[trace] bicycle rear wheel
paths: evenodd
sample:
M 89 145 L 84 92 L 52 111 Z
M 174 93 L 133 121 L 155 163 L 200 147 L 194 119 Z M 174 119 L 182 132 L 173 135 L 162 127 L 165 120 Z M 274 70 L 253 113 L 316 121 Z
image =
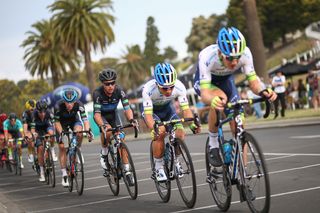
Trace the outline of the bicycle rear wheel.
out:
M 177 185 L 179 189 L 180 194 L 184 202 L 188 208 L 192 208 L 195 204 L 197 195 L 196 180 L 193 163 L 192 160 L 190 153 L 185 142 L 178 138 L 176 138 L 176 149 L 179 154 L 179 159 L 178 159 L 181 165 L 179 166 L 180 168 L 175 167 L 176 171 L 176 179 Z
M 55 168 L 53 159 L 52 154 L 50 150 L 47 150 L 45 156 L 46 156 L 45 163 L 45 171 L 46 179 L 48 186 L 49 184 L 53 187 L 55 187 Z
M 84 187 L 84 174 L 83 163 L 81 150 L 78 148 L 76 148 L 76 159 L 74 159 L 74 177 L 76 189 L 78 193 L 78 195 L 82 195 Z
M 232 187 L 230 177 L 227 171 L 227 165 L 223 165 L 222 170 L 222 174 L 217 174 L 212 167 L 209 162 L 209 136 L 206 143 L 205 155 L 205 159 L 207 176 L 207 181 L 209 184 L 210 189 L 213 197 L 219 209 L 223 211 L 227 211 L 230 207 L 232 194 Z
M 113 150 L 110 150 L 107 156 L 107 160 L 106 165 L 107 163 L 107 168 L 109 168 L 109 171 L 107 176 L 107 180 L 111 190 L 114 195 L 114 196 L 118 196 L 120 187 L 119 184 L 119 180 L 117 164 L 116 160 L 117 160 L 115 155 L 113 152 Z M 109 146 L 109 149 L 111 149 L 114 147 Z
M 134 201 L 137 197 L 138 193 L 138 186 L 135 169 L 133 161 L 129 150 L 126 144 L 122 143 L 121 142 L 120 149 L 119 148 L 118 151 L 119 153 L 121 150 L 122 155 L 121 156 L 122 173 L 123 179 L 124 181 L 129 194 Z M 123 162 L 124 157 L 125 157 L 128 159 L 129 169 L 128 171 L 124 170 L 124 160 Z M 124 152 L 125 154 L 126 156 L 124 156 Z
M 153 140 L 150 145 L 150 162 L 151 164 L 152 174 L 151 178 L 154 180 L 155 184 L 157 190 L 159 195 L 163 202 L 165 202 L 165 203 L 169 201 L 171 196 L 171 182 L 169 176 L 168 165 L 171 165 L 172 163 L 171 158 L 172 160 L 172 151 L 170 151 L 170 156 L 168 160 L 168 162 L 165 162 L 164 169 L 165 172 L 167 177 L 167 180 L 162 182 L 158 182 L 156 178 L 156 173 L 154 159 L 152 146 Z
M 242 168 L 239 168 L 241 180 L 242 180 L 245 197 L 249 207 L 252 212 L 263 213 L 269 212 L 270 204 L 270 187 L 269 178 L 266 165 L 263 154 L 255 138 L 249 133 L 245 132 L 243 136 L 243 144 L 247 145 L 247 149 L 247 153 L 244 158 L 248 159 L 242 164 Z
M 74 155 L 71 152 L 70 154 L 70 150 L 71 149 L 67 148 L 67 151 L 66 156 L 67 154 L 66 162 L 67 160 L 66 165 L 67 175 L 69 184 L 68 187 L 69 192 L 72 192 L 73 188 L 73 172 L 74 164 L 72 163 L 72 159 Z

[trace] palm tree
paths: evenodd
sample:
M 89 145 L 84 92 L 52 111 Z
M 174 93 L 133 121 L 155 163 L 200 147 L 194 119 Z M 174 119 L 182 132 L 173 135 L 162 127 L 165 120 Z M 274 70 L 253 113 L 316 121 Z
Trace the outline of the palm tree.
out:
M 64 73 L 66 73 L 68 69 L 75 69 L 77 66 L 77 61 L 73 55 L 69 54 L 65 46 L 56 39 L 52 34 L 53 28 L 53 24 L 52 20 L 42 20 L 32 25 L 36 32 L 29 31 L 25 34 L 30 35 L 23 42 L 21 46 L 26 48 L 24 56 L 25 64 L 26 69 L 29 70 L 32 76 L 38 75 L 42 78 L 51 74 L 54 88 L 59 87 L 59 81 Z
M 92 49 L 96 51 L 99 46 L 103 53 L 107 46 L 114 41 L 114 34 L 110 24 L 115 22 L 115 18 L 105 11 L 112 8 L 112 4 L 111 0 L 57 0 L 51 5 L 49 7 L 52 12 L 56 12 L 53 16 L 53 18 L 56 22 L 56 26 L 55 35 L 62 38 L 66 45 L 76 52 L 79 50 L 84 57 L 86 72 L 90 90 L 93 91 L 95 87 L 95 78 L 92 66 L 92 62 L 90 54 Z
M 148 74 L 148 69 L 146 69 L 146 65 L 144 59 L 143 54 L 138 44 L 133 46 L 128 46 L 126 47 L 126 51 L 123 56 L 119 59 L 117 64 L 116 67 L 118 71 L 119 75 L 119 80 L 125 88 L 126 89 L 132 88 L 133 89 L 135 88 L 145 80 L 149 73 Z

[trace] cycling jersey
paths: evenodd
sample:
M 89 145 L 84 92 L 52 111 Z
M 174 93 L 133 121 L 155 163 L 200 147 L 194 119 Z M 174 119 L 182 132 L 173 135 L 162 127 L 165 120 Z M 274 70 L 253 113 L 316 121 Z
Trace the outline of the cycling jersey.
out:
M 188 102 L 186 89 L 182 82 L 180 80 L 176 80 L 175 86 L 173 89 L 171 96 L 167 97 L 162 94 L 161 93 L 156 83 L 156 79 L 152 79 L 145 84 L 142 91 L 143 105 L 143 110 L 145 114 L 152 114 L 154 110 L 155 111 L 161 111 L 161 110 L 166 108 L 170 105 L 171 105 L 174 99 L 178 98 L 178 99 L 181 109 L 184 110 L 189 108 L 189 104 Z
M 28 110 L 27 110 L 23 112 L 22 117 L 22 122 L 23 124 L 27 124 L 28 126 L 28 131 L 32 130 L 31 129 L 31 124 L 33 119 L 33 115 L 32 111 Z
M 3 128 L 3 124 L 6 119 L 6 117 L 2 117 L 1 115 L 0 120 L 0 133 L 1 135 L 4 131 Z
M 72 128 L 77 125 L 79 126 L 83 126 L 81 121 L 85 121 L 88 120 L 85 110 L 84 106 L 81 101 L 76 101 L 74 104 L 73 108 L 69 111 L 68 111 L 64 102 L 60 100 L 56 105 L 54 109 L 54 118 L 55 122 L 60 122 L 61 125 L 64 131 L 68 129 L 68 127 Z
M 94 108 L 94 113 L 101 113 L 101 116 L 104 122 L 104 123 L 108 123 L 113 127 L 115 126 L 116 118 L 117 107 L 119 103 L 120 99 L 121 100 L 123 107 L 124 111 L 130 109 L 129 102 L 127 97 L 125 93 L 122 89 L 122 88 L 117 85 L 116 84 L 114 91 L 110 97 L 105 94 L 103 86 L 98 87 L 94 92 L 93 94 Z
M 53 125 L 52 120 L 53 122 L 53 117 L 52 113 L 48 110 L 46 110 L 45 116 L 43 120 L 42 121 L 39 115 L 39 113 L 36 109 L 33 113 L 33 119 L 31 123 L 31 127 L 32 129 L 34 128 L 36 132 L 42 135 L 46 134 L 48 131 L 53 130 Z
M 10 120 L 8 119 L 4 121 L 3 126 L 4 132 L 6 132 L 6 131 L 10 133 L 11 134 L 13 138 L 17 138 L 21 137 L 21 133 L 23 132 L 23 128 L 22 123 L 19 119 L 16 119 L 15 125 L 13 126 L 10 124 Z

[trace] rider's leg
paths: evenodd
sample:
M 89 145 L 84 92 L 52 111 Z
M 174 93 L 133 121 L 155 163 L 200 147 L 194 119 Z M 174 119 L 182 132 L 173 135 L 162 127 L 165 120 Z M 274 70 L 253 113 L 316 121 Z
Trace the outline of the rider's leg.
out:
M 153 141 L 152 146 L 153 154 L 155 162 L 155 169 L 158 170 L 159 168 L 163 168 L 163 163 L 164 145 L 164 140 L 166 133 L 165 127 L 164 126 L 160 126 L 159 129 L 159 136 L 157 140 Z
M 104 138 L 104 135 L 101 131 L 100 137 L 101 135 L 101 150 L 100 161 L 101 167 L 105 170 L 107 170 L 108 169 L 105 162 L 108 152 L 108 144 L 110 143 L 110 139 L 112 134 L 109 130 L 109 132 L 106 132 L 106 138 Z M 106 126 L 105 131 L 109 128 L 111 128 L 111 125 L 107 123 L 105 124 Z
M 50 140 L 51 152 L 53 160 L 53 161 L 57 161 L 58 159 L 56 155 L 55 148 L 54 150 L 55 142 L 55 137 L 51 137 Z M 54 135 L 54 130 L 53 126 L 49 126 L 47 129 L 48 136 L 49 135 Z
M 27 144 L 28 150 L 28 159 L 29 163 L 32 163 L 33 162 L 34 152 L 34 144 L 31 132 L 29 131 L 27 131 L 25 135 L 26 136 L 28 137 L 27 143 L 29 144 Z
M 39 139 L 37 139 L 36 142 L 37 152 L 38 162 L 40 169 L 40 176 L 39 181 L 43 182 L 44 180 L 45 182 L 44 171 L 44 147 L 41 140 Z

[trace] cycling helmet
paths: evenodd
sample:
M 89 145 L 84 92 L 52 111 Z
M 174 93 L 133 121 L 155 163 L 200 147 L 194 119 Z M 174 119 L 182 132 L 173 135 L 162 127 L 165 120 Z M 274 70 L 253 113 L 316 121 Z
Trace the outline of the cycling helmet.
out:
M 175 69 L 171 64 L 167 63 L 158 63 L 155 67 L 154 72 L 154 76 L 156 81 L 159 86 L 163 87 L 169 87 L 174 85 L 176 81 L 177 77 L 177 73 Z
M 47 110 L 48 107 L 46 102 L 44 100 L 41 100 L 37 101 L 36 105 L 36 109 L 39 111 L 43 111 Z
M 31 110 L 35 108 L 36 106 L 36 101 L 33 99 L 28 100 L 25 104 L 25 108 L 28 110 Z
M 10 113 L 8 117 L 9 120 L 16 120 L 17 118 L 16 114 L 14 113 Z
M 0 121 L 1 123 L 7 119 L 8 117 L 5 113 L 1 113 L 3 114 L 0 114 Z
M 68 103 L 72 103 L 76 101 L 78 97 L 78 93 L 73 89 L 71 88 L 67 88 L 69 89 L 65 89 L 62 93 L 62 97 L 64 101 Z
M 99 74 L 99 79 L 101 82 L 106 81 L 116 80 L 117 76 L 117 74 L 115 70 L 108 68 L 106 68 L 102 70 Z
M 219 31 L 217 39 L 217 43 L 221 52 L 226 56 L 241 56 L 243 53 L 245 49 L 246 45 L 246 41 L 244 37 L 240 31 L 236 28 L 234 27 L 226 28 L 224 27 Z

